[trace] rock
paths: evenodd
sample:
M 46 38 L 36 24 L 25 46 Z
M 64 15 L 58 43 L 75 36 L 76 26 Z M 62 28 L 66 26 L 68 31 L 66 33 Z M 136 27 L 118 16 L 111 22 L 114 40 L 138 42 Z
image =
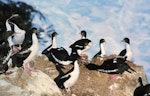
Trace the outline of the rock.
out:
M 22 87 L 27 90 L 32 94 L 35 94 L 35 96 L 39 95 L 40 96 L 61 96 L 61 92 L 53 80 L 46 74 L 39 70 L 38 72 L 33 72 L 30 74 L 29 74 L 25 72 L 22 74 L 21 79 L 22 79 L 21 81 L 25 80 L 24 81 L 24 85 L 23 83 Z
M 139 76 L 142 77 L 144 85 L 148 83 L 147 82 L 146 76 L 144 70 L 142 66 L 138 66 L 132 62 L 127 61 L 127 62 L 132 68 L 136 70 L 136 72 L 131 73 L 125 72 L 121 75 L 119 75 L 116 79 L 110 80 L 111 75 L 104 73 L 95 71 L 91 71 L 87 69 L 84 65 L 85 64 L 80 64 L 80 73 L 79 78 L 75 85 L 71 87 L 72 93 L 73 94 L 69 94 L 64 90 L 59 89 L 53 80 L 54 78 L 58 76 L 58 73 L 56 69 L 54 64 L 47 59 L 44 55 L 40 55 L 32 62 L 34 66 L 33 67 L 40 71 L 36 72 L 32 72 L 29 74 L 25 72 L 24 72 L 22 68 L 17 69 L 17 71 L 12 73 L 13 74 L 5 75 L 4 74 L 0 75 L 0 96 L 133 96 L 133 93 L 135 89 L 139 84 L 138 84 L 137 80 Z M 95 64 L 101 65 L 102 61 L 94 59 L 95 60 L 90 62 L 95 62 Z M 64 67 L 67 68 L 62 70 L 66 72 L 73 66 L 71 64 L 70 66 Z M 105 57 L 105 59 L 112 58 L 116 55 L 113 55 Z
M 13 73 L 9 75 L 5 75 L 1 76 L 0 81 L 0 89 L 4 91 L 3 92 L 2 94 L 6 93 L 5 94 L 5 96 L 62 96 L 61 92 L 53 80 L 46 74 L 39 70 L 37 72 L 33 72 L 29 73 L 24 72 L 24 70 L 20 69 L 18 69 L 18 71 Z M 4 96 L 4 95 L 0 95 L 0 96 Z M 1 94 L 1 90 L 0 93 Z

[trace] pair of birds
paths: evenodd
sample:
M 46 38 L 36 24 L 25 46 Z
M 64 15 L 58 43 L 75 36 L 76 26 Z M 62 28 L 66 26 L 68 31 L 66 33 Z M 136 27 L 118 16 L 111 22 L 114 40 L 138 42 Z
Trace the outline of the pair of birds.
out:
M 131 61 L 133 56 L 133 54 L 130 46 L 130 42 L 129 38 L 125 38 L 121 41 L 125 43 L 125 49 L 122 50 L 118 55 L 118 56 L 122 56 L 123 58 L 127 58 L 125 59 Z M 103 58 L 106 54 L 104 46 L 105 41 L 106 43 L 105 39 L 100 39 L 99 45 L 100 47 L 100 51 L 96 54 L 95 54 L 93 58 L 97 58 L 98 57 Z
M 5 34 L 6 36 L 3 41 L 5 42 L 2 42 L 8 46 L 3 47 L 5 48 L 4 50 L 1 48 L 0 50 L 3 51 L 1 50 L 6 51 L 6 54 L 4 54 L 0 55 L 4 57 L 2 58 L 1 62 L 1 66 L 5 66 L 6 67 L 1 67 L 0 70 L 4 70 L 0 73 L 6 73 L 4 72 L 8 71 L 8 67 L 11 66 L 8 64 L 12 64 L 11 68 L 12 67 L 20 67 L 24 66 L 22 67 L 26 70 L 24 71 L 30 72 L 28 71 L 33 71 L 34 69 L 30 67 L 29 63 L 36 55 L 38 51 L 38 40 L 36 34 L 37 29 L 36 28 L 32 28 L 31 33 L 30 32 L 31 36 L 31 38 L 30 39 L 27 35 L 26 37 L 27 32 L 19 28 L 16 24 L 11 21 L 12 18 L 15 18 L 19 16 L 18 14 L 13 14 L 13 15 L 9 17 L 6 21 L 6 30 Z M 30 45 L 28 45 L 30 40 L 32 41 L 32 44 Z M 23 48 L 22 46 L 23 44 L 27 43 L 28 44 L 24 46 Z
M 125 38 L 121 41 L 124 42 L 125 42 L 126 46 L 126 48 L 119 53 L 117 57 L 110 59 L 104 60 L 103 64 L 101 66 L 91 63 L 86 64 L 85 66 L 90 70 L 95 70 L 101 72 L 107 73 L 110 74 L 114 74 L 110 76 L 110 79 L 113 79 L 117 77 L 117 74 L 121 74 L 125 71 L 129 72 L 130 74 L 133 70 L 134 73 L 136 71 L 130 67 L 126 62 L 126 60 L 129 60 L 129 62 L 132 58 L 132 52 L 130 46 L 130 42 L 129 38 Z M 105 50 L 104 46 L 105 40 L 103 39 L 101 39 L 99 44 L 100 46 L 100 51 L 96 54 L 95 54 L 93 58 L 100 58 L 100 60 L 103 60 L 103 58 L 105 55 Z
M 64 89 L 69 93 L 71 92 L 70 87 L 74 85 L 76 82 L 79 76 L 80 70 L 79 71 L 78 59 L 84 55 L 87 50 L 91 47 L 91 40 L 85 38 L 78 40 L 69 46 L 71 49 L 71 54 L 69 55 L 65 48 L 62 47 L 58 48 L 55 39 L 56 41 L 56 36 L 58 35 L 57 32 L 53 32 L 52 35 L 52 44 L 49 46 L 44 50 L 43 50 L 42 54 L 46 55 L 50 61 L 52 61 L 55 65 L 56 63 L 56 68 L 59 72 L 59 74 L 54 80 L 59 88 Z M 63 72 L 59 66 L 64 65 L 62 66 L 68 65 L 70 64 L 74 64 L 73 65 L 72 69 L 65 73 Z

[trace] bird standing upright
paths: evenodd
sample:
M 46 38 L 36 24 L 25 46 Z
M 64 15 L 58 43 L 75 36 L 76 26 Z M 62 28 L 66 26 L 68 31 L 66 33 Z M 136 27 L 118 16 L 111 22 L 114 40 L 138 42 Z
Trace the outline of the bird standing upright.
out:
M 86 32 L 87 31 L 83 30 L 81 32 L 81 39 L 86 39 Z
M 78 64 L 78 60 L 74 60 L 76 61 L 73 61 L 73 68 L 70 70 L 68 72 L 59 74 L 54 80 L 59 88 L 63 89 L 67 89 L 65 90 L 69 93 L 71 93 L 71 91 L 70 87 L 71 87 L 77 82 L 80 72 L 79 65 Z
M 51 60 L 54 64 L 58 65 L 62 64 L 60 65 L 69 65 L 72 61 L 70 58 L 68 53 L 66 49 L 62 47 L 58 48 L 57 45 L 56 40 L 56 36 L 59 34 L 57 32 L 53 32 L 52 35 L 52 44 L 42 51 L 42 54 L 46 55 L 48 58 L 50 62 Z
M 100 49 L 98 53 L 94 55 L 94 58 L 100 57 L 98 58 L 102 59 L 106 54 L 104 46 L 105 40 L 106 39 L 100 39 L 99 45 L 100 47 Z
M 16 58 L 12 57 L 12 59 L 20 58 L 18 59 L 21 60 L 17 62 L 17 60 L 14 64 L 14 66 L 19 66 L 19 67 L 23 65 L 24 70 L 28 72 L 35 71 L 37 71 L 35 69 L 31 68 L 29 64 L 30 62 L 31 61 L 35 58 L 38 53 L 38 47 L 39 49 L 38 43 L 38 39 L 36 35 L 37 29 L 36 28 L 32 28 L 31 31 L 32 31 L 31 35 L 32 33 L 32 45 L 27 48 L 22 48 L 17 54 L 13 55 L 17 57 Z M 22 58 L 23 56 L 23 60 Z
M 125 38 L 121 41 L 124 42 L 125 42 L 125 49 L 120 52 L 119 55 L 119 56 L 123 56 L 121 57 L 126 58 L 126 60 L 132 61 L 131 60 L 133 59 L 133 55 L 132 50 L 130 46 L 130 42 L 129 38 Z

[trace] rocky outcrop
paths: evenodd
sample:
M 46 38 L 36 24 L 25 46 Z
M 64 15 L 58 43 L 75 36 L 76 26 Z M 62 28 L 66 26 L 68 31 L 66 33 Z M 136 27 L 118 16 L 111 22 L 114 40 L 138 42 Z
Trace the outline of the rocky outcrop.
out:
M 80 67 L 80 75 L 78 80 L 76 84 L 71 88 L 72 92 L 72 94 L 67 93 L 63 90 L 59 89 L 53 80 L 58 74 L 57 69 L 56 71 L 55 66 L 53 63 L 49 62 L 47 58 L 46 57 L 41 55 L 36 58 L 35 59 L 31 64 L 34 64 L 34 68 L 35 68 L 39 71 L 28 73 L 24 72 L 22 68 L 17 69 L 17 71 L 12 73 L 13 74 L 5 75 L 4 74 L 0 76 L 0 96 L 71 96 L 120 96 L 133 96 L 134 89 L 138 86 L 138 82 L 137 80 L 139 76 L 143 78 L 143 83 L 146 84 L 147 82 L 146 76 L 144 72 L 144 70 L 142 66 L 138 66 L 132 62 L 127 62 L 132 68 L 136 70 L 136 72 L 130 73 L 125 72 L 121 75 L 119 75 L 116 79 L 110 80 L 110 75 L 108 74 L 95 71 L 91 71 L 86 68 L 81 62 Z M 96 64 L 101 65 L 103 61 L 97 58 L 93 59 L 92 62 Z M 65 71 L 69 70 L 69 69 L 73 66 L 71 65 L 67 66 L 64 67 L 67 68 L 62 71 Z M 109 56 L 104 59 L 112 58 L 114 56 Z
M 25 71 L 21 68 L 20 67 L 17 71 L 12 73 L 13 74 L 5 75 L 1 75 L 0 78 L 0 96 L 62 96 L 61 92 L 55 83 L 48 75 L 43 72 L 39 70 L 36 71 L 38 72 L 30 72 L 32 73 L 23 72 Z

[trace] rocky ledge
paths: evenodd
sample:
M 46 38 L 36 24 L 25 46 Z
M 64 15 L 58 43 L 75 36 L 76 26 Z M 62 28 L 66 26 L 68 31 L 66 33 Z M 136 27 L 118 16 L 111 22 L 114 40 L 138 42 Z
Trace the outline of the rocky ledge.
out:
M 110 79 L 111 75 L 104 73 L 100 73 L 102 72 L 88 70 L 84 65 L 85 64 L 80 64 L 80 75 L 78 80 L 74 86 L 73 85 L 71 89 L 73 94 L 69 94 L 64 90 L 59 89 L 53 80 L 58 74 L 57 70 L 55 68 L 54 64 L 48 60 L 45 56 L 41 55 L 40 55 L 35 58 L 33 62 L 31 62 L 31 65 L 35 64 L 34 65 L 33 67 L 37 69 L 37 72 L 26 73 L 22 68 L 15 68 L 15 70 L 13 73 L 6 75 L 4 74 L 0 75 L 0 96 L 133 96 L 133 93 L 136 87 L 139 86 L 138 81 L 137 82 L 138 77 L 142 77 L 144 85 L 145 84 L 147 84 L 147 80 L 143 67 L 137 65 L 132 62 L 128 62 L 126 63 L 135 70 L 137 71 L 132 73 L 125 72 L 121 75 L 118 75 L 118 77 L 114 79 Z M 99 59 L 93 59 L 92 62 L 99 65 L 102 64 L 103 61 Z M 71 68 L 72 67 L 70 64 L 68 67 L 67 65 L 65 71 Z M 113 58 L 113 56 L 109 56 L 104 59 Z

